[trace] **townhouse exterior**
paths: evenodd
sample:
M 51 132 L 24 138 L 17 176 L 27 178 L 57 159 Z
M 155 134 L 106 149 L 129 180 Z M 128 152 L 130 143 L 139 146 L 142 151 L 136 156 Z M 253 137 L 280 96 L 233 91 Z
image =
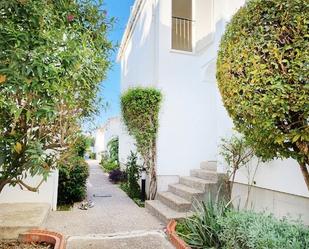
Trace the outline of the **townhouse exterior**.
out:
M 103 153 L 104 153 L 108 150 L 107 145 L 110 140 L 115 137 L 118 137 L 120 132 L 120 118 L 118 117 L 112 117 L 107 120 L 101 127 L 96 130 L 95 135 L 94 153 L 96 154 L 96 160 L 100 161 L 102 158 Z
M 233 124 L 224 107 L 216 82 L 216 59 L 221 37 L 224 32 L 226 24 L 237 10 L 245 4 L 245 0 L 136 0 L 131 11 L 131 15 L 126 28 L 119 51 L 118 60 L 121 65 L 121 92 L 125 92 L 128 88 L 137 86 L 154 87 L 161 91 L 164 98 L 160 114 L 160 124 L 157 142 L 157 158 L 158 192 L 167 191 L 169 185 L 177 183 L 182 176 L 189 176 L 190 170 L 200 168 L 200 163 L 204 161 L 216 161 L 217 171 L 223 173 L 226 169 L 226 165 L 219 152 L 219 148 L 222 138 L 230 137 L 233 133 Z M 250 206 L 258 210 L 268 210 L 279 216 L 290 214 L 296 216 L 301 215 L 306 223 L 309 223 L 309 195 L 297 162 L 291 159 L 285 160 L 276 160 L 266 163 L 262 163 L 257 170 L 249 200 Z M 237 173 L 233 196 L 240 206 L 243 206 L 247 195 L 248 179 L 253 176 L 247 168 Z M 123 123 L 120 134 L 119 156 L 121 162 L 125 162 L 130 150 L 134 150 L 134 141 L 127 133 Z M 252 168 L 256 163 L 252 162 Z

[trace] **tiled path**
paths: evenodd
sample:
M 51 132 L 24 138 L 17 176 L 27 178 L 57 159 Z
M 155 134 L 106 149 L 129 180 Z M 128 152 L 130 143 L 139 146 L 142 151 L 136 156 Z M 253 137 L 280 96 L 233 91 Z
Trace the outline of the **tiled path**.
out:
M 90 238 L 96 237 L 96 244 L 102 240 L 106 239 L 106 234 L 111 234 L 114 239 L 118 236 L 122 241 L 126 241 L 126 236 L 132 237 L 137 237 L 156 234 L 160 236 L 151 238 L 160 238 L 164 240 L 162 246 L 154 245 L 156 249 L 163 248 L 170 248 L 170 246 L 162 235 L 163 225 L 143 208 L 138 207 L 125 193 L 116 186 L 110 183 L 107 176 L 102 171 L 99 166 L 97 161 L 89 160 L 88 163 L 90 167 L 90 176 L 87 183 L 88 193 L 88 197 L 94 201 L 95 206 L 86 211 L 80 210 L 76 206 L 70 211 L 59 211 L 51 213 L 47 220 L 46 227 L 51 230 L 58 231 L 69 237 L 69 249 L 71 244 L 74 244 L 74 239 L 78 239 L 83 241 L 87 244 Z M 130 249 L 131 247 L 125 243 L 123 248 Z M 84 248 L 105 248 L 101 246 L 97 247 L 92 247 L 82 247 Z M 96 196 L 107 196 L 111 195 L 111 197 L 93 197 Z M 151 247 L 134 247 L 137 248 L 153 248 Z M 117 246 L 117 242 L 114 240 L 114 246 Z M 106 248 L 122 248 L 123 247 L 109 247 Z M 73 248 L 79 248 L 75 246 Z

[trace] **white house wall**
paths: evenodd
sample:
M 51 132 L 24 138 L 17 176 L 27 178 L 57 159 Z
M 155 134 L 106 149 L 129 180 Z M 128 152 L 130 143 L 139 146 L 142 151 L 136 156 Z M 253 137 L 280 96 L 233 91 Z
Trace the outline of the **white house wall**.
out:
M 19 186 L 12 187 L 7 185 L 3 190 L 0 195 L 0 203 L 46 203 L 50 204 L 50 205 L 53 210 L 57 210 L 57 204 L 58 182 L 58 170 L 51 173 L 46 182 L 41 185 L 38 192 L 31 192 L 27 190 L 21 190 Z M 24 181 L 29 185 L 34 187 L 38 185 L 42 178 L 39 175 L 34 177 L 29 177 Z
M 100 161 L 102 157 L 102 154 L 105 150 L 104 134 L 104 130 L 102 129 L 97 129 L 96 131 L 95 138 L 94 151 L 96 154 L 96 159 Z
M 108 119 L 106 123 L 100 128 L 96 130 L 95 139 L 95 148 L 96 158 L 97 160 L 101 160 L 102 156 L 102 154 L 108 150 L 108 143 L 115 137 L 119 137 L 121 132 L 120 123 L 120 118 L 118 117 L 115 117 Z
M 199 41 L 194 53 L 179 52 L 171 50 L 171 0 L 158 0 L 158 3 L 149 0 L 145 2 L 144 8 L 140 15 L 134 31 L 121 58 L 122 70 L 122 92 L 130 86 L 142 85 L 147 86 L 155 86 L 162 91 L 164 98 L 160 114 L 160 125 L 157 146 L 158 152 L 157 161 L 159 180 L 159 190 L 165 190 L 169 182 L 177 181 L 177 176 L 189 174 L 190 169 L 198 168 L 201 161 L 210 160 L 218 160 L 219 171 L 223 171 L 226 165 L 219 154 L 219 147 L 221 139 L 233 135 L 232 122 L 224 108 L 216 82 L 216 59 L 221 37 L 224 32 L 225 26 L 237 9 L 244 4 L 246 0 L 206 0 L 205 6 L 212 6 L 211 10 L 207 9 L 204 10 L 205 15 L 213 17 L 211 21 L 207 20 L 209 33 L 205 35 L 195 35 L 194 39 Z M 278 160 L 265 164 L 259 168 L 256 177 L 256 187 L 300 196 L 309 197 L 304 181 L 297 164 L 293 159 L 282 161 Z M 121 135 L 120 144 L 120 158 L 126 158 L 125 154 L 129 151 L 131 141 L 122 138 L 127 135 Z M 240 171 L 236 178 L 237 182 L 246 184 L 248 182 L 244 172 Z M 197 4 L 202 0 L 193 0 L 193 8 Z M 124 129 L 122 134 L 126 134 Z
M 157 43 L 156 43 L 158 32 L 156 32 L 157 23 L 154 17 L 158 15 L 157 0 L 148 0 L 143 2 L 141 6 L 142 10 L 137 21 L 133 27 L 133 31 L 130 36 L 121 60 L 121 92 L 124 93 L 129 87 L 140 86 L 155 86 L 157 81 Z M 133 138 L 129 137 L 123 123 L 121 127 L 119 143 L 119 156 L 120 162 L 125 163 L 131 151 L 135 151 L 134 142 Z M 136 1 L 137 4 L 140 1 Z
M 117 118 L 113 118 L 109 120 L 105 127 L 104 132 L 104 150 L 107 150 L 107 146 L 108 144 L 113 138 L 118 137 L 119 137 L 120 131 L 120 119 L 118 116 Z

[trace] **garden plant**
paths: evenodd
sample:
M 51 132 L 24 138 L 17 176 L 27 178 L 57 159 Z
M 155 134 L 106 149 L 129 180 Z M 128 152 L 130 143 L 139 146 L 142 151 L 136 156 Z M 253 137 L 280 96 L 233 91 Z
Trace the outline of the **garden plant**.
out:
M 121 109 L 124 122 L 130 135 L 135 139 L 137 151 L 141 156 L 145 165 L 145 168 L 149 170 L 150 176 L 149 196 L 147 197 L 151 200 L 155 198 L 157 191 L 156 166 L 156 156 L 157 152 L 156 147 L 157 134 L 159 125 L 159 113 L 162 96 L 159 90 L 152 88 L 131 88 L 121 96 Z
M 12 0 L 8 1 L 0 1 L 0 45 L 1 49 L 0 58 L 0 193 L 6 185 L 17 185 L 31 191 L 36 191 L 53 169 L 63 161 L 63 156 L 80 128 L 80 123 L 97 111 L 98 102 L 97 97 L 100 82 L 106 77 L 106 73 L 110 66 L 109 56 L 112 49 L 112 44 L 107 38 L 107 34 L 111 27 L 112 20 L 108 19 L 102 5 L 102 1 L 76 1 L 66 0 L 58 1 L 40 0 Z M 23 180 L 28 176 L 41 175 L 43 179 L 38 186 L 30 186 Z
M 108 151 L 103 153 L 100 164 L 105 172 L 110 173 L 111 171 L 119 169 L 120 166 L 119 161 L 119 138 L 117 137 L 115 137 L 111 139 L 107 144 Z
M 241 211 L 233 209 L 229 203 L 219 202 L 218 203 L 208 200 L 206 203 L 204 202 L 197 207 L 197 211 L 195 215 L 177 224 L 176 231 L 192 249 L 255 249 L 259 248 L 276 249 L 307 249 L 309 246 L 309 228 L 304 225 L 299 221 L 294 221 L 286 218 L 278 219 L 272 215 L 267 213 L 257 213 L 253 211 Z
M 224 104 L 237 129 L 253 147 L 257 155 L 264 160 L 269 160 L 275 158 L 294 158 L 298 163 L 309 191 L 309 175 L 308 171 L 309 161 L 309 86 L 308 82 L 309 76 L 309 41 L 308 37 L 309 29 L 309 1 L 297 0 L 251 0 L 238 10 L 227 27 L 222 39 L 217 60 L 217 80 Z
M 66 150 L 65 155 L 62 160 L 58 163 L 57 168 L 59 169 L 58 192 L 58 198 L 57 203 L 63 207 L 63 205 L 71 205 L 75 202 L 81 201 L 85 198 L 86 194 L 86 182 L 89 175 L 89 169 L 87 164 L 84 158 L 86 152 L 90 145 L 90 139 L 80 133 L 76 139 L 70 144 L 69 149 Z

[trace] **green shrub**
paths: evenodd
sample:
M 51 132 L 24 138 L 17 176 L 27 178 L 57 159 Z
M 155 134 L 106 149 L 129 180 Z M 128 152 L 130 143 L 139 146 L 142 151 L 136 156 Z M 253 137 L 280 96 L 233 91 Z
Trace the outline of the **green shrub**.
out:
M 150 173 L 149 195 L 149 199 L 154 199 L 157 191 L 156 168 L 155 161 L 156 163 L 156 141 L 159 124 L 159 112 L 162 99 L 162 95 L 160 91 L 154 88 L 141 88 L 139 87 L 130 89 L 121 96 L 121 105 L 122 117 L 130 135 L 135 138 L 137 151 L 141 156 L 146 166 Z
M 86 181 L 89 175 L 88 165 L 83 158 L 74 156 L 67 160 L 66 164 L 59 164 L 59 173 L 58 196 L 58 204 L 70 204 L 75 202 L 80 201 L 85 197 L 86 193 Z
M 114 160 L 110 160 L 109 156 L 107 154 L 103 154 L 100 162 L 101 167 L 103 168 L 104 172 L 109 173 L 114 170 L 119 168 L 119 166 L 118 162 Z
M 304 226 L 299 222 L 292 222 L 285 219 L 279 220 L 265 213 L 256 213 L 252 211 L 238 211 L 228 207 L 223 203 L 217 204 L 210 201 L 207 204 L 203 203 L 196 214 L 191 218 L 187 218 L 176 226 L 177 232 L 193 249 L 203 248 L 230 249 L 305 249 L 309 248 L 309 228 Z
M 269 249 L 304 249 L 309 248 L 309 229 L 298 223 L 289 223 L 286 219 L 278 220 L 271 215 L 269 215 L 262 213 L 255 213 L 251 211 L 244 211 L 240 212 L 233 210 L 228 212 L 226 216 L 219 219 L 219 224 L 221 225 L 222 229 L 219 235 L 220 240 L 226 249 L 232 248 L 237 249 L 243 249 L 241 248 L 252 249 L 262 248 Z
M 137 155 L 132 152 L 128 158 L 128 161 L 126 165 L 126 172 L 127 180 L 126 182 L 121 184 L 121 189 L 125 191 L 128 195 L 131 199 L 140 198 L 141 194 L 141 192 L 140 187 L 138 183 L 140 176 L 141 167 L 138 165 L 137 160 Z
M 119 163 L 119 138 L 117 137 L 112 138 L 108 143 L 107 145 L 109 157 L 110 162 L 111 161 L 115 161 L 118 165 Z
M 95 160 L 96 158 L 96 153 L 92 152 L 90 152 L 89 157 L 91 159 Z
M 291 157 L 298 161 L 309 191 L 309 173 L 307 167 L 309 163 L 309 107 L 308 103 L 309 89 L 308 85 L 309 71 L 309 41 L 308 37 L 309 29 L 309 2 L 302 0 L 251 0 L 236 13 L 227 27 L 220 46 L 217 63 L 217 80 L 224 104 L 238 131 L 243 134 L 253 147 L 256 152 L 262 159 L 267 160 L 279 157 L 284 158 Z
M 74 142 L 74 152 L 80 157 L 84 157 L 86 152 L 89 148 L 91 144 L 91 138 L 86 136 L 82 134 L 78 134 L 75 141 Z
M 224 217 L 229 208 L 223 202 L 216 204 L 209 198 L 208 202 L 203 202 L 197 206 L 196 214 L 191 218 L 187 218 L 181 223 L 177 226 L 177 231 L 180 236 L 193 248 L 221 248 L 222 244 L 219 238 L 219 235 L 222 229 L 219 220 L 222 217 Z

